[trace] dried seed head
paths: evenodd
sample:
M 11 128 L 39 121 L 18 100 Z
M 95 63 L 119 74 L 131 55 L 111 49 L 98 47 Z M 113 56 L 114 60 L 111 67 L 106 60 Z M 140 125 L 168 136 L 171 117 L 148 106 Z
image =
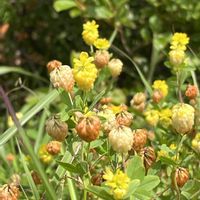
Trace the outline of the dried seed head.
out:
M 87 142 L 89 142 L 93 141 L 97 139 L 99 135 L 101 124 L 99 118 L 96 116 L 88 116 L 90 117 L 86 117 L 80 118 L 80 119 L 76 126 L 76 130 L 79 137 Z
M 62 63 L 60 61 L 56 60 L 51 60 L 53 61 L 49 61 L 47 64 L 47 68 L 49 73 L 53 71 L 53 70 L 58 68 L 62 66 Z
M 114 150 L 117 152 L 122 153 L 127 153 L 130 149 L 131 151 L 133 140 L 133 136 L 132 131 L 129 127 L 123 126 L 117 126 L 119 127 L 115 127 L 110 131 L 108 136 L 109 142 L 113 149 Z
M 147 132 L 149 132 L 145 129 L 137 129 L 133 131 L 133 143 L 132 147 L 135 151 L 139 152 L 145 145 L 147 141 Z
M 178 168 L 177 168 L 175 172 L 175 176 L 176 182 L 178 187 L 183 187 L 183 186 L 189 179 L 189 173 L 187 169 L 180 167 Z
M 9 153 L 8 155 L 7 153 L 6 160 L 9 162 L 13 162 L 15 158 L 15 155 L 11 153 Z
M 116 119 L 119 125 L 121 125 L 128 126 L 128 128 L 131 124 L 133 120 L 133 115 L 130 113 L 126 111 L 123 111 L 117 115 Z
M 93 175 L 91 179 L 92 184 L 95 185 L 100 186 L 103 181 L 103 173 L 98 173 L 100 174 Z
M 46 130 L 49 135 L 56 140 L 61 142 L 64 141 L 66 136 L 67 136 L 68 130 L 68 125 L 64 122 L 60 120 L 58 116 L 53 116 L 47 120 L 46 123 Z
M 61 142 L 56 141 L 52 141 L 48 143 L 47 146 L 47 152 L 51 154 L 52 155 L 56 155 L 60 153 L 61 149 Z
M 3 185 L 0 189 L 0 199 L 3 200 L 18 200 L 20 195 L 20 193 L 19 188 L 12 184 L 5 184 L 7 185 Z
M 21 179 L 19 175 L 17 174 L 13 174 L 11 177 L 11 183 L 16 186 L 18 187 L 20 184 Z
M 151 147 L 145 147 L 139 152 L 141 153 L 139 153 L 143 160 L 144 166 L 147 171 L 151 166 L 152 166 L 156 159 L 156 157 L 154 149 Z
M 135 109 L 142 112 L 144 110 L 146 103 L 146 97 L 145 93 L 140 92 L 135 94 L 130 102 L 131 106 Z
M 31 174 L 33 180 L 36 185 L 38 185 L 42 183 L 42 181 L 39 175 L 36 171 L 32 171 Z
M 192 129 L 194 124 L 194 117 L 195 111 L 194 109 L 191 105 L 183 103 L 179 103 L 174 106 L 173 105 L 172 112 L 172 125 L 175 130 L 180 134 L 186 134 L 190 132 L 191 132 Z
M 94 62 L 97 68 L 101 68 L 105 67 L 108 63 L 110 58 L 109 52 L 105 50 L 98 50 L 100 51 L 96 51 L 94 59 Z
M 105 97 L 101 99 L 100 102 L 102 104 L 108 104 L 112 102 L 112 98 L 110 97 Z
M 194 85 L 189 85 L 188 84 L 187 89 L 185 93 L 185 97 L 186 96 L 190 99 L 195 99 L 197 97 L 198 93 L 198 88 Z
M 161 91 L 159 90 L 154 90 L 153 93 L 153 97 L 152 95 L 153 102 L 158 103 L 162 100 L 164 96 L 163 95 Z
M 74 84 L 74 78 L 72 73 L 72 69 L 68 66 L 66 65 L 64 65 L 57 68 L 52 71 L 51 70 L 50 76 L 50 80 L 54 87 L 57 88 L 63 88 L 65 91 L 70 92 L 72 91 Z

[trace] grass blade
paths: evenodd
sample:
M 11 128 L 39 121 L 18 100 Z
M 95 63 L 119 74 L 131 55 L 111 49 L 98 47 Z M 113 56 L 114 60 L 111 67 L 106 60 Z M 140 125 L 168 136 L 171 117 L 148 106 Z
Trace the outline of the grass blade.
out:
M 46 106 L 52 102 L 55 98 L 59 96 L 59 92 L 58 94 L 57 90 L 53 90 L 44 97 L 31 109 L 24 115 L 20 121 L 21 126 L 23 126 L 27 122 L 34 116 L 39 112 Z M 0 137 L 0 146 L 6 143 L 10 138 L 14 136 L 17 131 L 17 127 L 15 126 L 13 126 L 5 131 Z

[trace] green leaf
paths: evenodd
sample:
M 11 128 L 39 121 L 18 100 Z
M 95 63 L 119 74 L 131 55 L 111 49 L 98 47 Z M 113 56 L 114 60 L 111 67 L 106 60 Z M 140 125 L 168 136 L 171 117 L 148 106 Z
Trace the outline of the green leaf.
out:
M 20 67 L 4 66 L 0 66 L 0 75 L 3 75 L 9 73 L 17 73 L 33 77 L 42 81 L 47 82 L 48 82 L 46 79 L 40 76 L 33 73 L 27 71 Z
M 129 185 L 129 187 L 127 191 L 127 193 L 124 198 L 127 198 L 131 196 L 136 190 L 140 184 L 140 180 L 136 179 L 135 179 L 131 181 Z
M 65 163 L 60 161 L 56 161 L 58 164 L 68 171 L 74 173 L 81 174 L 85 174 L 85 172 L 86 172 L 84 168 L 85 164 L 85 162 L 83 166 L 83 163 L 79 163 L 76 165 L 71 164 L 69 163 Z
M 113 12 L 112 12 L 107 8 L 103 6 L 99 6 L 101 7 L 95 7 L 95 14 L 97 18 L 102 19 L 109 19 L 113 17 Z
M 160 180 L 158 176 L 150 175 L 149 175 L 145 177 L 144 178 L 139 187 L 138 188 L 139 190 L 143 190 L 150 191 L 154 189 L 160 182 Z
M 141 157 L 140 157 L 136 155 L 137 156 L 135 156 L 130 160 L 129 160 L 127 168 L 127 172 L 126 172 L 129 178 L 132 179 L 136 179 L 143 180 L 143 179 L 145 175 L 145 170 L 143 165 L 143 161 L 142 161 Z
M 105 142 L 103 140 L 97 139 L 99 140 L 92 141 L 90 144 L 90 148 L 95 148 L 101 146 L 103 146 L 101 145 Z
M 26 123 L 27 122 L 39 112 L 49 104 L 56 99 L 59 95 L 60 94 L 56 91 L 58 90 L 53 90 L 50 92 L 44 97 L 31 109 L 21 118 L 20 122 L 21 126 L 25 125 Z M 5 131 L 0 137 L 0 146 L 6 143 L 9 139 L 13 137 L 17 131 L 17 130 L 16 126 L 13 126 Z
M 165 164 L 170 165 L 176 166 L 178 164 L 176 162 L 169 157 L 166 157 L 163 156 L 159 157 L 160 161 Z
M 65 10 L 72 9 L 70 8 L 76 7 L 76 2 L 73 0 L 58 0 L 56 1 L 55 1 L 53 5 L 54 9 L 58 12 Z
M 108 200 L 114 200 L 114 199 L 103 187 L 95 186 L 87 186 L 85 189 L 90 192 L 103 199 Z
M 133 196 L 137 199 L 142 200 L 150 200 L 153 194 L 150 192 L 145 190 L 138 189 L 134 192 Z

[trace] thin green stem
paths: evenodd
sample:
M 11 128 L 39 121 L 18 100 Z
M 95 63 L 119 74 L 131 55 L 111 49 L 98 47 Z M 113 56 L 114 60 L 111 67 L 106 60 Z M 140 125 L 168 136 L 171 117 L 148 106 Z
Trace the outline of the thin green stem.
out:
M 70 194 L 70 199 L 73 200 L 77 200 L 76 194 L 72 180 L 73 179 L 67 178 L 69 192 Z M 66 175 L 69 176 L 71 176 L 70 172 L 66 171 Z
M 90 53 L 93 54 L 94 52 L 94 50 L 93 45 L 90 45 Z
M 181 90 L 181 76 L 180 72 L 177 72 L 176 76 L 177 74 L 177 80 L 178 94 L 179 100 L 182 104 L 183 102 L 183 100 Z
M 117 34 L 118 30 L 118 28 L 116 26 L 115 28 L 111 35 L 109 39 L 110 44 L 111 46 Z

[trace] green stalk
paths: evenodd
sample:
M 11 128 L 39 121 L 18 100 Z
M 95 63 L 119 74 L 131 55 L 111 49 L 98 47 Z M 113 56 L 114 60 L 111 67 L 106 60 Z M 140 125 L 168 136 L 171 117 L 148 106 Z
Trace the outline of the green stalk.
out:
M 111 46 L 117 34 L 118 30 L 118 28 L 116 26 L 115 28 L 109 39 L 110 44 Z
M 77 200 L 75 191 L 73 183 L 71 179 L 69 178 L 67 178 L 68 186 L 71 200 Z M 71 177 L 71 176 L 70 172 L 66 171 L 67 176 Z
M 35 165 L 36 168 L 42 179 L 47 192 L 48 198 L 54 200 L 56 200 L 56 196 L 55 192 L 53 188 L 49 182 L 47 177 L 41 164 L 35 154 L 32 148 L 32 144 L 30 143 L 29 139 L 26 134 L 24 130 L 19 122 L 19 121 L 16 116 L 15 112 L 10 102 L 10 101 L 6 95 L 2 87 L 0 85 L 0 95 L 1 95 L 6 107 L 7 107 L 8 111 L 10 114 L 12 118 L 12 119 L 16 126 L 20 136 L 22 138 L 24 145 L 29 153 L 32 160 Z

